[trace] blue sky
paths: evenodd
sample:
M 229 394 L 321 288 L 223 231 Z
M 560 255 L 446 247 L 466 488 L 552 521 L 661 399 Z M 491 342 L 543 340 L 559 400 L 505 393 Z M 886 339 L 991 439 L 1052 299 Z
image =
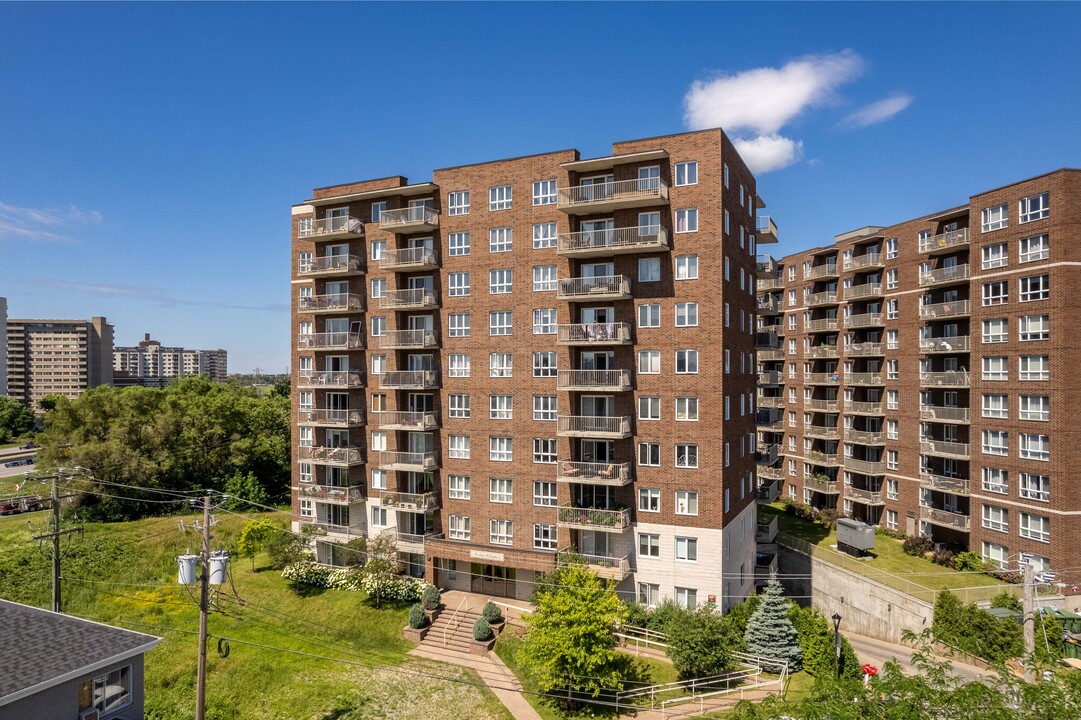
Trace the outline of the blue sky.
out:
M 289 204 L 309 198 L 312 187 L 399 173 L 423 182 L 433 168 L 570 147 L 588 156 L 609 153 L 611 141 L 676 132 L 721 119 L 763 167 L 758 186 L 781 230 L 779 253 L 829 241 L 834 234 L 867 224 L 886 224 L 961 203 L 970 194 L 1063 166 L 1081 166 L 1079 4 L 457 4 L 4 4 L 0 4 L 0 288 L 12 317 L 107 317 L 115 324 L 118 344 L 130 344 L 148 331 L 167 344 L 227 348 L 233 372 L 284 370 L 289 358 Z

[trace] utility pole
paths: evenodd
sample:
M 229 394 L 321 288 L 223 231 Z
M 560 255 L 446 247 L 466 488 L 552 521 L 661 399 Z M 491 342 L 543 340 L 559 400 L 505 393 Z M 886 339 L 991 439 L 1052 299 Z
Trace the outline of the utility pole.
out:
M 198 655 L 196 720 L 205 720 L 206 670 L 207 642 L 208 638 L 209 586 L 210 522 L 210 492 L 204 495 L 203 504 L 202 545 L 201 562 L 199 645 Z
M 1023 606 L 1023 634 L 1026 658 L 1026 679 L 1033 680 L 1034 676 L 1032 667 L 1035 649 L 1035 588 L 1033 564 L 1029 562 L 1023 566 L 1024 589 Z
M 51 493 L 52 531 L 34 536 L 34 540 L 40 541 L 48 539 L 52 539 L 52 595 L 53 611 L 57 613 L 62 612 L 60 547 L 60 537 L 76 533 L 82 534 L 84 528 L 80 527 L 60 530 L 60 501 L 65 498 L 74 497 L 74 495 L 59 496 L 59 481 L 62 476 L 62 469 L 55 475 L 51 476 Z

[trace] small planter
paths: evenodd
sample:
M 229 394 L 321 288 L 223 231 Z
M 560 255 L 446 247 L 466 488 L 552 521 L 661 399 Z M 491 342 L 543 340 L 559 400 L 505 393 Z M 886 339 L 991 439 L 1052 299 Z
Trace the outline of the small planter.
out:
M 506 618 L 501 618 L 497 621 L 490 622 L 490 626 L 493 632 L 495 637 L 498 637 L 504 628 L 506 624 Z
M 445 608 L 445 604 L 441 603 L 433 610 L 424 610 L 430 624 L 435 622 L 435 621 L 439 616 Z
M 407 626 L 403 630 L 405 638 L 408 640 L 419 644 L 429 632 L 431 626 L 430 624 L 422 628 L 414 628 Z
M 470 646 L 470 654 L 481 655 L 487 655 L 488 652 L 492 650 L 496 641 L 496 637 L 494 635 L 491 639 L 484 641 L 478 641 L 474 640 Z

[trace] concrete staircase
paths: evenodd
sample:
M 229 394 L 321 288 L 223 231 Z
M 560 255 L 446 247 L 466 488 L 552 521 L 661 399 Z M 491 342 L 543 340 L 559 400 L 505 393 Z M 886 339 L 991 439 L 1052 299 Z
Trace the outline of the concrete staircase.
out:
M 467 654 L 474 642 L 472 634 L 473 625 L 480 616 L 480 612 L 463 607 L 456 611 L 450 608 L 445 608 L 434 622 L 420 646 L 427 649 L 438 649 Z

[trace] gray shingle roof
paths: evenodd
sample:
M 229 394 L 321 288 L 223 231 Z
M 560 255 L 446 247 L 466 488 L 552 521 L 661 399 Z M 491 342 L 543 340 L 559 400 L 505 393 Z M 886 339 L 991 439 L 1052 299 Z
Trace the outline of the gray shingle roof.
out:
M 156 637 L 12 602 L 0 600 L 0 706 L 12 694 L 109 661 L 120 656 L 135 654 L 138 649 L 150 649 L 160 640 Z

